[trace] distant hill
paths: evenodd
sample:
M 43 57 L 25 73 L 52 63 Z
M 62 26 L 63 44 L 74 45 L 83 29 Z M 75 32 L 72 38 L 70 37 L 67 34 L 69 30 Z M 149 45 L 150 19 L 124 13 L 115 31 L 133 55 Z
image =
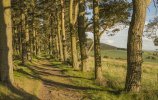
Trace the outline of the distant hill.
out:
M 127 50 L 124 48 L 120 48 L 113 46 L 103 43 L 101 43 L 101 49 L 104 50 Z
M 101 45 L 101 50 L 127 50 L 124 48 L 120 48 L 113 46 L 103 43 L 99 44 Z M 88 46 L 90 46 L 92 43 L 92 39 L 88 39 L 87 44 L 88 42 Z
M 101 45 L 101 50 L 117 50 L 118 48 L 104 43 L 99 44 Z

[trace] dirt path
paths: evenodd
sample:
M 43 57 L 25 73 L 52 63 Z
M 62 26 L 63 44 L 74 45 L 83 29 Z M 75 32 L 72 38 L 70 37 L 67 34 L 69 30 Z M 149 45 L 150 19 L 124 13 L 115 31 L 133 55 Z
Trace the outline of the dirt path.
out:
M 78 88 L 72 85 L 71 84 L 70 78 L 67 76 L 66 76 L 63 74 L 61 69 L 57 67 L 52 65 L 49 61 L 45 60 L 41 60 L 43 61 L 34 62 L 35 66 L 31 67 L 31 69 L 35 72 L 38 79 L 42 80 L 43 84 L 43 85 L 40 91 L 41 91 L 40 93 L 40 97 L 38 97 L 42 100 L 81 100 L 85 97 L 84 96 L 81 91 L 80 93 L 78 90 L 79 86 Z

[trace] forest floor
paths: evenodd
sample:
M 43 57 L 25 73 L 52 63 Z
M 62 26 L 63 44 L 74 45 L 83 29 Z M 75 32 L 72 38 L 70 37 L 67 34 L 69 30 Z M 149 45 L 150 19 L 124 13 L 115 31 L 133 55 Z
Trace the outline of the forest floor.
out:
M 157 77 L 158 71 L 158 64 L 156 61 L 148 62 L 144 62 L 142 70 L 142 90 L 140 93 L 136 94 L 131 93 L 127 94 L 122 91 L 124 88 L 125 79 L 126 71 L 126 60 L 120 59 L 110 58 L 106 59 L 108 58 L 102 60 L 103 69 L 103 73 L 105 78 L 107 82 L 106 86 L 100 86 L 95 83 L 94 78 L 94 72 L 93 57 L 88 58 L 88 65 L 89 71 L 85 73 L 85 72 L 78 71 L 72 70 L 74 69 L 69 66 L 61 63 L 62 62 L 57 62 L 51 59 L 48 59 L 44 57 L 36 59 L 34 59 L 30 62 L 27 63 L 26 66 L 22 66 L 20 61 L 18 60 L 14 60 L 14 71 L 15 85 L 13 86 L 7 86 L 1 83 L 0 84 L 0 100 L 150 100 L 158 100 L 158 84 L 157 86 L 158 79 L 158 75 Z
M 54 62 L 45 58 L 41 58 L 39 59 L 35 59 L 31 62 L 29 62 L 24 66 L 21 65 L 19 60 L 15 61 L 14 62 L 15 65 L 14 70 L 14 74 L 15 82 L 14 86 L 7 86 L 1 83 L 0 84 L 0 100 L 91 100 L 86 93 L 91 90 L 102 91 L 101 87 L 94 84 L 93 83 L 93 78 L 87 78 L 92 76 L 86 76 L 89 74 L 85 74 L 81 72 L 79 72 L 80 76 L 76 75 L 75 77 L 71 72 L 70 74 L 72 75 L 68 75 L 69 71 L 75 73 L 79 71 L 75 71 L 69 66 L 65 65 L 60 62 Z M 83 85 L 79 83 L 74 82 L 74 78 L 75 79 L 82 82 L 82 80 L 86 80 L 89 81 L 88 84 L 83 81 Z M 90 81 L 93 84 L 93 86 L 89 86 L 92 84 L 89 84 Z M 88 85 L 86 87 L 85 84 L 87 84 Z
M 41 60 L 43 61 L 34 62 L 34 66 L 29 68 L 37 74 L 35 75 L 39 77 L 37 78 L 41 80 L 43 84 L 43 88 L 41 88 L 40 97 L 38 97 L 42 100 L 81 100 L 83 97 L 84 99 L 84 95 L 79 92 L 78 93 L 78 89 L 82 89 L 82 87 L 76 87 L 72 85 L 71 86 L 71 82 L 70 78 L 73 78 L 73 76 L 68 76 L 64 75 L 63 70 L 59 68 L 55 65 L 53 65 L 47 60 Z

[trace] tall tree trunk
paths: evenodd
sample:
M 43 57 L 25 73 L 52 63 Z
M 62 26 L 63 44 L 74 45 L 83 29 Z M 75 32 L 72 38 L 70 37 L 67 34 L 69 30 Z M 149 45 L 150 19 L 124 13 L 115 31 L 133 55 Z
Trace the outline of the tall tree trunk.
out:
M 59 45 L 58 40 L 59 42 L 58 37 L 58 35 L 56 35 L 55 38 L 56 42 L 55 40 L 56 44 L 55 42 L 56 45 L 55 45 L 57 49 L 56 54 L 57 52 L 57 59 L 60 59 L 60 54 Z
M 133 0 L 133 12 L 132 19 L 129 30 L 128 35 L 127 53 L 127 62 L 128 66 L 127 71 L 126 82 L 125 87 L 125 91 L 129 91 L 136 92 L 140 91 L 141 85 L 141 70 L 142 72 L 141 68 L 143 59 L 142 56 L 142 38 L 145 21 L 146 15 L 147 4 L 148 5 L 146 1 L 142 0 Z
M 103 78 L 102 72 L 101 57 L 100 41 L 99 24 L 99 5 L 98 4 L 99 0 L 93 0 L 93 19 L 94 27 L 93 25 L 94 29 L 94 52 L 95 60 L 94 58 L 95 62 L 95 78 L 99 83 L 102 82 Z
M 10 83 L 12 84 L 14 80 L 13 77 L 13 68 L 12 53 L 13 53 L 12 46 L 12 33 L 11 16 L 11 1 L 9 0 L 1 0 L 0 3 L 0 81 Z
M 53 41 L 52 36 L 53 38 L 52 34 L 53 35 L 52 31 L 53 33 L 52 28 L 52 18 L 50 18 L 50 27 L 49 40 L 49 55 L 52 56 L 53 50 L 52 51 L 53 47 L 52 48 L 53 44 L 52 46 L 52 39 Z M 51 16 L 52 16 L 52 15 L 51 14 Z
M 57 22 L 58 26 L 57 24 L 58 28 L 57 27 L 58 31 L 58 41 L 59 49 L 60 57 L 60 61 L 64 61 L 63 50 L 62 40 L 61 33 L 61 25 L 60 14 L 58 10 L 57 12 Z
M 39 54 L 39 50 L 40 52 L 39 48 L 40 50 L 39 46 L 40 48 L 39 43 L 40 41 L 38 35 L 40 35 L 36 32 L 35 36 L 36 35 L 35 47 L 36 49 L 35 48 L 36 52 L 36 56 L 40 55 Z
M 36 56 L 36 30 L 34 24 L 33 27 L 33 56 Z
M 56 35 L 57 31 L 56 25 L 57 27 L 56 22 L 56 18 L 55 14 L 52 14 L 51 18 L 52 20 L 51 19 L 52 23 L 51 27 L 52 39 L 52 47 L 53 51 L 52 49 L 53 54 L 52 52 L 53 55 L 52 55 L 55 60 L 58 60 L 59 59 L 59 55 L 58 42 L 57 33 Z M 53 25 L 53 23 L 54 23 L 54 24 Z
M 63 45 L 63 49 L 64 63 L 66 61 L 68 57 L 67 46 L 66 38 L 65 25 L 65 10 L 64 3 L 65 5 L 64 1 L 66 0 L 61 0 L 61 20 L 62 34 Z
M 18 31 L 18 41 L 19 45 L 18 46 L 20 47 L 18 47 L 20 55 L 21 58 L 22 56 L 22 23 L 21 25 L 22 21 L 23 20 L 21 20 Z M 20 18 L 21 18 L 21 17 L 20 16 Z
M 52 14 L 50 16 L 50 27 L 49 40 L 49 55 L 51 55 L 52 57 L 53 53 L 53 29 L 52 24 L 53 26 Z
M 86 39 L 85 26 L 85 8 L 86 4 L 85 6 L 85 0 L 79 0 L 79 7 L 78 22 L 78 33 L 80 46 L 81 60 L 81 69 L 82 71 L 86 71 L 87 69 L 87 57 L 88 59 L 87 54 L 87 43 Z
M 75 28 L 75 24 L 77 19 L 78 9 L 78 2 L 75 6 L 75 10 L 74 19 L 73 16 L 73 5 L 74 3 L 73 2 L 75 1 L 71 0 L 70 1 L 69 12 L 70 16 L 69 14 L 70 18 L 70 28 L 71 42 L 71 50 L 72 62 L 72 66 L 75 70 L 79 70 L 78 60 L 77 51 L 77 45 L 76 42 L 77 44 L 76 37 Z
M 79 70 L 80 69 L 78 63 L 78 59 L 77 46 L 76 42 L 77 43 L 76 37 L 75 30 L 74 26 L 71 25 L 70 27 L 71 39 L 71 50 L 72 62 L 72 66 L 75 70 Z
M 26 11 L 27 13 L 26 9 L 23 14 L 22 12 L 22 28 L 23 26 L 22 31 L 22 64 L 24 65 L 27 60 L 28 56 L 28 51 L 29 37 L 29 33 L 27 20 Z
M 26 44 L 26 48 L 27 60 L 30 60 L 30 55 L 31 57 L 30 52 L 30 48 L 31 50 L 30 45 L 30 39 L 29 28 L 28 17 L 26 17 L 26 23 L 25 36 Z

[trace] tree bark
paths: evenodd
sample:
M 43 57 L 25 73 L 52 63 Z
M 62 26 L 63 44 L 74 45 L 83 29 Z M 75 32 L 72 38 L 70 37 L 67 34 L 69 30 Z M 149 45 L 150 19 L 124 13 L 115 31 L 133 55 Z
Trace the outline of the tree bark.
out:
M 12 56 L 13 52 L 12 47 L 12 33 L 11 16 L 11 1 L 9 0 L 1 0 L 0 3 L 0 81 L 8 83 L 12 83 L 11 84 L 14 82 L 13 75 L 13 63 Z
M 60 61 L 64 61 L 63 51 L 63 47 L 61 33 L 61 25 L 60 14 L 58 10 L 57 12 L 57 22 L 58 26 L 57 24 L 58 28 L 57 27 L 58 31 L 58 41 L 59 49 L 60 57 Z
M 142 55 L 142 38 L 145 21 L 146 15 L 147 4 L 146 1 L 142 0 L 133 0 L 133 13 L 128 34 L 128 38 L 127 51 L 127 62 L 128 66 L 127 67 L 127 74 L 126 78 L 125 91 L 130 92 L 128 91 L 135 92 L 139 92 L 141 87 L 141 76 L 142 72 L 141 68 L 143 60 Z
M 80 46 L 81 60 L 81 70 L 83 71 L 87 71 L 87 57 L 88 59 L 87 52 L 87 43 L 86 39 L 85 26 L 85 8 L 86 4 L 85 6 L 85 0 L 79 0 L 79 7 L 78 22 L 78 33 Z
M 64 3 L 65 5 L 64 0 L 61 0 L 61 24 L 62 34 L 62 38 L 63 42 L 62 40 L 63 44 L 63 51 L 64 63 L 66 61 L 68 57 L 67 46 L 66 38 L 65 25 L 65 10 Z
M 22 63 L 24 66 L 26 62 L 28 57 L 28 51 L 29 37 L 29 33 L 27 19 L 27 15 L 26 17 L 27 11 L 25 10 L 23 14 L 22 12 Z
M 52 56 L 53 50 L 53 41 L 52 43 L 53 39 L 53 35 L 52 22 L 52 18 L 50 18 L 50 27 L 49 40 L 49 55 Z M 52 15 L 49 16 L 52 17 Z
M 70 0 L 69 12 L 70 16 L 69 14 L 70 18 L 70 28 L 71 42 L 71 50 L 72 62 L 72 66 L 75 70 L 79 70 L 78 60 L 77 47 L 77 43 L 76 45 L 77 41 L 76 43 L 77 40 L 76 40 L 75 25 L 77 19 L 78 9 L 78 2 L 75 6 L 75 11 L 73 9 L 73 7 L 74 1 L 72 0 Z M 74 13 L 74 19 L 73 16 L 73 11 L 76 13 Z
M 93 19 L 94 27 L 93 25 L 94 31 L 94 52 L 95 60 L 94 58 L 95 64 L 95 78 L 99 83 L 102 82 L 103 78 L 102 72 L 101 57 L 100 41 L 99 24 L 99 4 L 98 6 L 99 0 L 93 0 Z

